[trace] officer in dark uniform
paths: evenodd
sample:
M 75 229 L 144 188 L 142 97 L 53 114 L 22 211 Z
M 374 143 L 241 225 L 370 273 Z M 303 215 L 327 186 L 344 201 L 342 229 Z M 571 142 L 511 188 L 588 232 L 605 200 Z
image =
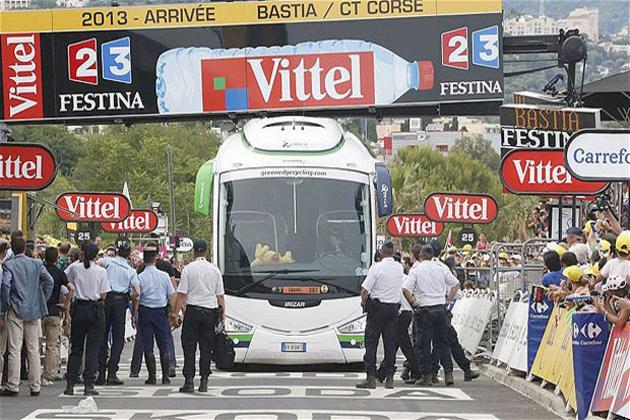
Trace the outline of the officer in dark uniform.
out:
M 68 359 L 67 376 L 67 384 L 64 395 L 73 395 L 73 388 L 78 379 L 78 375 L 82 359 L 85 352 L 85 366 L 83 377 L 85 386 L 84 395 L 99 395 L 94 388 L 98 360 L 98 352 L 103 339 L 105 318 L 103 301 L 110 289 L 106 270 L 95 263 L 99 250 L 95 244 L 89 243 L 83 247 L 84 258 L 82 262 L 77 261 L 67 268 L 67 279 L 73 284 L 75 300 L 71 312 L 72 316 L 71 331 L 71 350 Z
M 361 288 L 361 301 L 367 316 L 365 334 L 365 349 L 364 362 L 367 374 L 366 380 L 356 385 L 357 388 L 375 389 L 376 385 L 376 355 L 378 345 L 381 335 L 383 339 L 384 357 L 382 367 L 385 378 L 385 388 L 393 388 L 393 377 L 396 354 L 396 325 L 401 297 L 401 289 L 404 275 L 402 265 L 394 260 L 394 245 L 390 242 L 386 242 L 381 249 L 382 260 L 371 266 Z
M 120 241 L 115 256 L 101 258 L 100 263 L 107 271 L 111 289 L 108 293 L 105 300 L 105 332 L 99 356 L 99 375 L 96 381 L 96 385 L 122 385 L 123 383 L 116 375 L 120 358 L 124 345 L 124 340 L 127 310 L 130 296 L 130 289 L 133 289 L 134 293 L 139 297 L 140 291 L 138 276 L 135 271 L 129 264 L 127 259 L 131 252 L 131 247 L 128 241 Z M 108 337 L 110 329 L 112 338 L 111 353 L 108 362 Z M 108 373 L 106 380 L 105 375 L 106 369 Z
M 156 361 L 153 349 L 154 336 L 158 345 L 162 370 L 162 384 L 170 384 L 169 373 L 169 361 L 168 338 L 170 331 L 168 307 L 174 308 L 175 291 L 169 275 L 157 269 L 155 265 L 158 250 L 156 244 L 149 244 L 143 249 L 144 270 L 138 275 L 141 291 L 139 303 L 134 305 L 134 314 L 138 311 L 138 321 L 145 361 L 149 375 L 144 384 L 156 384 Z

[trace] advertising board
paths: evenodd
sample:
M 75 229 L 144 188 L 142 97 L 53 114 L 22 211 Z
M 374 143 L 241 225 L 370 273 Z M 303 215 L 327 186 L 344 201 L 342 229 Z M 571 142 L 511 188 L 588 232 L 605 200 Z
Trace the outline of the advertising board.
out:
M 0 13 L 2 119 L 6 122 L 96 120 L 123 122 L 130 119 L 189 118 L 202 115 L 226 118 L 227 114 L 273 113 L 302 111 L 349 112 L 416 112 L 423 107 L 432 112 L 470 113 L 471 109 L 496 113 L 503 96 L 501 1 L 455 2 L 448 0 L 370 0 L 366 1 L 312 0 L 290 2 L 262 1 L 20 11 L 9 11 Z
M 0 190 L 16 190 L 25 191 L 42 190 L 52 183 L 56 175 L 57 168 L 55 159 L 52 153 L 47 147 L 38 144 L 18 143 L 6 143 L 0 145 Z
M 55 210 L 58 217 L 63 220 L 69 222 L 119 222 L 129 217 L 131 206 L 127 197 L 119 193 L 70 192 L 59 195 L 55 202 Z
M 148 233 L 152 232 L 157 228 L 158 222 L 158 217 L 156 213 L 149 209 L 132 209 L 130 212 L 128 217 L 119 222 L 110 222 L 106 223 L 102 222 L 101 226 L 104 231 L 112 233 Z
M 510 104 L 501 106 L 500 113 L 501 135 L 501 155 L 503 156 L 511 150 L 523 148 L 532 149 L 564 148 L 572 133 L 587 128 L 597 128 L 601 121 L 600 110 L 588 108 L 568 108 L 557 106 L 545 105 Z
M 569 172 L 575 177 L 582 180 L 599 181 L 630 181 L 630 130 L 626 129 L 613 130 L 593 129 L 576 132 L 569 140 L 565 148 L 565 159 Z
M 388 233 L 395 237 L 438 237 L 442 232 L 445 226 L 441 223 L 432 221 L 423 214 L 394 214 L 389 216 L 386 224 Z
M 495 199 L 491 196 L 484 194 L 452 193 L 433 193 L 427 197 L 424 203 L 425 214 L 432 220 L 440 222 L 461 223 L 487 224 L 493 221 L 498 215 L 498 205 Z

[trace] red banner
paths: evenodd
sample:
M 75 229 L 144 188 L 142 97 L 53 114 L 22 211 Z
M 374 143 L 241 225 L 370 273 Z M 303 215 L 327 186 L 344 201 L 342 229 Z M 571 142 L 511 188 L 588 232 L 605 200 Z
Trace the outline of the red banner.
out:
M 56 207 L 56 212 L 59 218 L 65 221 L 86 222 L 119 222 L 128 217 L 131 209 L 130 203 L 127 197 L 119 193 L 86 193 L 73 192 L 60 195 L 55 202 Z
M 515 149 L 505 155 L 501 163 L 500 172 L 501 180 L 505 188 L 514 194 L 535 195 L 586 195 L 597 194 L 606 188 L 608 184 L 604 182 L 591 182 L 581 181 L 571 176 L 565 165 L 563 149 L 544 149 L 540 150 L 522 149 Z
M 42 87 L 42 72 L 40 42 L 40 35 L 35 33 L 1 35 L 2 76 L 4 115 L 6 120 L 33 119 L 42 118 L 44 105 Z
M 627 322 L 624 328 L 614 328 L 610 336 L 593 396 L 590 409 L 593 413 L 610 411 L 614 400 L 616 405 L 629 407 L 628 398 L 630 398 L 627 388 L 628 380 L 627 362 L 630 357 L 630 322 Z M 626 389 L 621 389 L 620 387 L 624 378 L 625 378 Z
M 395 237 L 436 237 L 440 235 L 444 228 L 444 224 L 430 220 L 423 214 L 393 214 L 387 220 L 387 229 L 390 234 Z
M 498 216 L 498 205 L 496 201 L 493 197 L 484 194 L 448 193 L 435 193 L 428 196 L 424 203 L 425 212 L 428 218 L 437 222 L 466 223 L 486 224 L 491 222 Z
M 127 218 L 120 222 L 104 223 L 100 223 L 104 231 L 112 233 L 149 233 L 154 231 L 158 225 L 158 216 L 154 211 L 147 209 L 133 209 Z
M 0 144 L 0 190 L 14 190 L 27 191 L 41 190 L 47 187 L 54 180 L 56 173 L 56 166 L 55 159 L 51 151 L 45 146 L 36 144 L 16 143 L 7 143 L 5 144 Z

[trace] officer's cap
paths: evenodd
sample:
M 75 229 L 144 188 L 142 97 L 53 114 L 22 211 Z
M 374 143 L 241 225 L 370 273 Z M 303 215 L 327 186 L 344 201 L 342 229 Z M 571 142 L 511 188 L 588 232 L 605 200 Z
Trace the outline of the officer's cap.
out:
M 207 243 L 203 240 L 195 240 L 193 244 L 193 249 L 197 252 L 202 252 L 207 251 Z

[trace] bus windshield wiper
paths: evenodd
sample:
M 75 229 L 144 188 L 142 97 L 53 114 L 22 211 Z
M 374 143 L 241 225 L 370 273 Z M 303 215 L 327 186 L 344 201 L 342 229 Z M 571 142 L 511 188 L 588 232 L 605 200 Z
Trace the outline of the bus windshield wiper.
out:
M 267 270 L 254 272 L 257 273 L 267 274 L 266 276 L 253 282 L 246 285 L 240 289 L 234 292 L 235 295 L 241 295 L 245 292 L 258 285 L 278 275 L 282 274 L 309 273 L 321 271 L 318 269 L 284 269 L 282 270 Z
M 361 292 L 354 291 L 339 285 L 326 281 L 316 278 L 299 278 L 301 279 L 296 279 L 294 280 L 307 281 L 313 281 L 317 283 L 331 287 L 334 287 L 339 290 L 343 291 L 350 294 L 354 296 L 359 296 Z

